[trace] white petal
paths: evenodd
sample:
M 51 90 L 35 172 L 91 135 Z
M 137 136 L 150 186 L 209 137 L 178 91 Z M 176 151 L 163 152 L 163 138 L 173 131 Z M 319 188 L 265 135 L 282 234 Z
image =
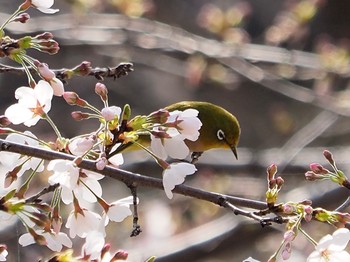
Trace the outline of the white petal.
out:
M 33 236 L 29 233 L 26 233 L 24 234 L 20 237 L 18 241 L 20 245 L 21 244 L 23 246 L 27 246 L 32 244 L 35 243 Z
M 164 141 L 164 146 L 165 150 L 170 157 L 176 159 L 184 159 L 189 155 L 190 151 L 186 144 L 185 143 L 181 138 L 182 137 L 178 136 L 177 137 L 166 139 Z
M 338 250 L 338 252 L 334 252 L 329 255 L 329 261 L 334 262 L 349 262 L 350 260 L 350 254 L 348 252 L 344 251 L 339 252 Z
M 51 101 L 53 97 L 53 90 L 49 83 L 43 80 L 40 80 L 34 89 L 35 95 L 41 106 L 42 105 L 50 105 L 51 107 Z
M 328 250 L 336 252 L 337 251 L 341 251 L 345 249 L 350 239 L 350 233 L 348 229 L 346 228 L 340 228 L 333 233 L 333 239 L 331 243 L 328 248 Z
M 62 96 L 65 90 L 64 91 L 64 86 L 62 82 L 58 79 L 55 76 L 54 79 L 53 77 L 51 81 L 50 79 L 50 84 L 53 90 L 53 94 L 56 96 Z
M 59 9 L 44 8 L 36 8 L 43 13 L 49 14 L 53 14 L 59 12 Z
M 120 153 L 121 154 L 117 154 L 108 159 L 108 160 L 111 164 L 115 166 L 119 166 L 123 164 L 124 163 L 124 159 L 122 154 Z
M 36 124 L 41 118 L 40 116 L 35 116 L 30 119 L 26 120 L 23 124 L 28 127 L 30 127 Z
M 158 156 L 158 157 L 162 159 L 166 159 L 167 157 L 168 156 L 163 144 L 162 145 L 162 140 L 158 138 L 155 138 L 152 134 L 151 137 L 151 148 L 152 152 Z
M 31 0 L 32 5 L 38 8 L 38 7 L 41 8 L 49 8 L 54 4 L 54 0 Z
M 91 260 L 98 259 L 101 254 L 101 250 L 103 249 L 105 242 L 104 236 L 102 232 L 96 231 L 91 231 L 93 232 L 89 232 L 86 238 L 85 243 L 83 247 L 84 252 L 89 255 L 91 255 L 89 259 Z
M 7 108 L 5 112 L 5 116 L 15 125 L 20 124 L 25 122 L 33 117 L 33 112 L 28 109 L 28 108 L 23 106 L 23 105 L 16 103 L 18 104 L 14 104 Z
M 313 251 L 309 256 L 308 255 L 307 262 L 322 262 L 321 252 L 320 254 L 318 251 Z
M 121 222 L 127 217 L 133 214 L 128 206 L 120 205 L 112 205 L 109 209 L 107 213 L 109 219 L 116 222 Z
M 173 195 L 172 191 L 175 187 L 175 186 L 183 183 L 187 175 L 191 175 L 192 174 L 197 170 L 193 164 L 187 163 L 174 163 L 176 164 L 171 164 L 168 168 L 164 170 L 163 175 L 163 186 L 166 194 L 169 199 L 172 199 Z
M 37 100 L 35 94 L 34 89 L 29 87 L 19 87 L 21 88 L 17 88 L 15 92 L 15 98 L 19 100 L 18 102 L 22 105 L 28 108 L 35 108 L 37 105 Z

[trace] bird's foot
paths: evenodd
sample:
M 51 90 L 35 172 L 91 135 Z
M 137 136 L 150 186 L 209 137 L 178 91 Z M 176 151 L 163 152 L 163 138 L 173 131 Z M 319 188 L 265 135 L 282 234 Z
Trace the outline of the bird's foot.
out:
M 191 162 L 189 163 L 193 164 L 198 163 L 196 162 L 200 159 L 198 158 L 204 153 L 202 152 L 193 152 L 191 155 Z

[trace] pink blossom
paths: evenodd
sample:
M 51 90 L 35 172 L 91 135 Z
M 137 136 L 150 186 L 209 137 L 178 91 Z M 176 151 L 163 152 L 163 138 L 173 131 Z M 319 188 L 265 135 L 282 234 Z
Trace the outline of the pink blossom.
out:
M 26 87 L 22 87 L 18 88 L 15 92 L 15 96 L 19 103 L 14 104 L 7 108 L 5 112 L 5 116 L 14 124 L 19 124 L 23 123 L 29 127 L 35 125 L 51 108 L 51 102 L 53 95 L 53 91 L 49 83 L 45 81 L 41 80 L 37 84 L 34 88 Z

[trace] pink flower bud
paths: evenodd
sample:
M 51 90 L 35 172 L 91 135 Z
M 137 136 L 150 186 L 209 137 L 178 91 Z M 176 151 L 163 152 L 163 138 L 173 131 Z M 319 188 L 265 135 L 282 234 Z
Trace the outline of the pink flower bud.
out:
M 321 165 L 317 163 L 311 163 L 310 166 L 311 171 L 312 171 L 317 174 L 327 174 L 330 172 Z
M 283 207 L 283 212 L 287 214 L 293 214 L 291 213 L 295 212 L 295 207 L 287 203 L 288 204 L 284 204 Z
M 116 106 L 112 106 L 110 107 L 106 107 L 101 110 L 101 113 L 105 120 L 107 121 L 111 121 L 119 118 L 121 112 L 121 108 Z
M 37 66 L 39 73 L 45 80 L 49 82 L 52 79 L 56 76 L 54 72 L 48 68 L 50 67 L 45 63 L 39 63 Z
M 46 32 L 39 34 L 34 37 L 35 39 L 42 40 L 48 40 L 46 41 L 51 40 L 53 39 L 53 34 L 50 32 Z
M 98 82 L 97 84 L 96 82 L 95 89 L 95 93 L 99 95 L 103 101 L 107 101 L 108 90 L 104 84 Z
M 327 150 L 324 150 L 323 153 L 324 157 L 328 160 L 331 165 L 334 165 L 334 161 L 333 156 L 331 152 Z
M 83 61 L 81 64 L 72 69 L 74 73 L 78 75 L 83 76 L 90 74 L 91 70 L 92 70 L 91 63 L 92 62 L 87 61 Z
M 79 97 L 77 93 L 73 92 L 64 92 L 63 95 L 63 97 L 68 104 L 71 105 L 76 105 L 84 107 L 87 106 L 87 102 Z
M 153 112 L 147 117 L 147 120 L 152 123 L 156 123 L 163 124 L 167 121 L 170 115 L 168 111 L 164 109 L 160 109 L 160 110 Z
M 268 181 L 272 180 L 277 172 L 277 165 L 275 164 L 271 164 L 267 169 L 267 177 Z
M 284 179 L 281 177 L 277 177 L 276 179 L 276 183 L 279 189 L 283 186 L 284 183 Z
M 110 261 L 110 262 L 114 262 L 120 260 L 127 260 L 128 256 L 128 252 L 123 250 L 119 250 L 121 251 L 117 251 L 113 257 Z
M 311 171 L 307 171 L 305 174 L 305 176 L 306 180 L 310 181 L 314 181 L 326 178 L 325 175 L 316 174 L 315 172 Z
M 26 23 L 28 19 L 29 20 L 30 19 L 30 15 L 27 13 L 23 13 L 19 15 L 12 20 L 14 22 Z
M 0 117 L 0 125 L 1 127 L 5 127 L 11 124 L 10 120 L 9 120 L 6 116 L 2 115 Z M 2 134 L 1 130 L 0 133 Z
M 71 115 L 74 120 L 79 121 L 83 120 L 84 119 L 88 119 L 90 116 L 90 114 L 79 111 L 73 111 L 75 112 L 71 112 Z
M 290 258 L 291 254 L 291 244 L 292 243 L 288 242 L 282 251 L 282 254 L 281 255 L 283 260 L 288 260 Z
M 102 170 L 105 168 L 108 163 L 108 161 L 106 157 L 102 157 L 98 159 L 97 158 L 96 165 L 96 169 L 101 171 Z
M 284 241 L 290 242 L 294 240 L 296 235 L 295 236 L 295 232 L 291 230 L 289 230 L 285 232 L 284 235 Z

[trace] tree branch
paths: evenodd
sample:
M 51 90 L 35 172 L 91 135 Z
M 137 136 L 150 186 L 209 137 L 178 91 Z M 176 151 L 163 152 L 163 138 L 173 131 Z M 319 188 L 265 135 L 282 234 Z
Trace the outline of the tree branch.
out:
M 141 186 L 155 188 L 163 190 L 162 180 L 155 178 L 138 174 L 121 169 L 109 166 L 105 167 L 102 171 L 97 170 L 95 161 L 83 159 L 79 166 L 81 168 L 96 172 L 120 181 L 124 183 L 129 187 L 132 186 L 137 187 Z M 230 203 L 235 205 L 259 210 L 267 208 L 267 206 L 265 202 L 243 198 L 231 196 L 210 192 L 184 185 L 177 185 L 173 191 L 175 193 L 214 203 L 224 207 L 222 199 L 224 199 Z M 75 156 L 59 152 L 41 148 L 33 147 L 26 145 L 14 143 L 0 138 L 0 151 L 11 152 L 34 157 L 46 160 L 60 159 L 69 160 L 75 160 Z
M 86 76 L 84 75 L 93 76 L 98 80 L 102 80 L 105 78 L 113 78 L 115 79 L 124 76 L 128 75 L 128 73 L 133 71 L 133 63 L 121 63 L 114 67 L 101 68 L 97 67 L 93 68 L 90 67 L 86 68 L 86 72 L 73 73 L 75 69 L 79 69 L 81 64 L 73 68 L 69 69 L 65 68 L 59 69 L 54 69 L 52 70 L 56 75 L 57 78 L 63 81 L 69 80 L 72 76 Z M 0 73 L 7 73 L 9 72 L 14 73 L 25 74 L 25 69 L 22 67 L 14 67 L 2 64 L 0 64 Z M 34 68 L 29 66 L 28 69 L 32 72 L 34 72 Z

